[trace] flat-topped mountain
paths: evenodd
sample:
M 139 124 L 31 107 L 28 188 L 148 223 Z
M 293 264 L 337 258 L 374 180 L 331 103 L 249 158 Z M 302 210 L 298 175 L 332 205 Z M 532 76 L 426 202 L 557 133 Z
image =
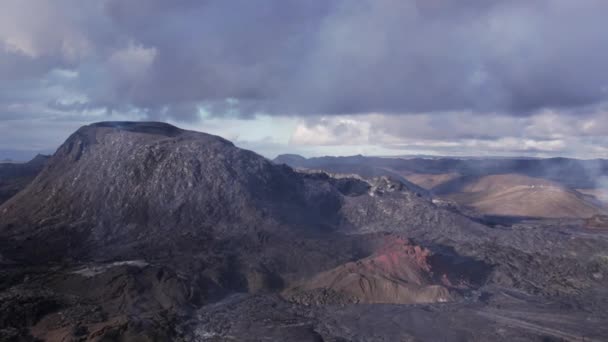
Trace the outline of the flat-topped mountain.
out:
M 289 168 L 277 166 L 255 153 L 239 149 L 225 139 L 207 134 L 182 130 L 171 125 L 158 123 L 105 122 L 83 127 L 76 132 L 60 147 L 34 182 L 23 191 L 0 208 L 3 234 L 56 239 L 80 240 L 67 253 L 79 251 L 107 253 L 120 247 L 128 249 L 148 244 L 157 245 L 183 239 L 197 239 L 206 234 L 229 235 L 265 229 L 270 230 L 284 224 L 313 227 L 319 229 L 333 219 L 340 200 L 338 191 L 329 185 L 315 187 L 316 180 L 300 177 Z
M 370 183 L 357 179 L 334 179 L 321 173 L 297 173 L 287 166 L 275 164 L 252 152 L 236 148 L 231 142 L 216 136 L 185 130 L 163 123 L 105 122 L 83 127 L 74 133 L 57 151 L 37 178 L 24 190 L 1 207 L 2 222 L 0 228 L 1 235 L 9 235 L 28 246 L 39 241 L 44 243 L 33 250 L 58 257 L 64 256 L 95 257 L 117 255 L 142 249 L 163 247 L 168 251 L 178 248 L 180 241 L 208 240 L 209 235 L 217 238 L 263 231 L 316 233 L 326 231 L 373 231 L 397 222 L 411 229 L 419 229 L 431 225 L 449 228 L 475 224 L 455 214 L 436 210 L 429 200 L 420 197 L 401 184 L 388 182 Z M 383 203 L 378 193 L 399 194 L 396 202 Z M 350 190 L 356 184 L 370 190 L 356 193 Z M 397 215 L 380 214 L 387 210 L 394 211 Z M 362 216 L 359 208 L 366 206 L 366 214 Z

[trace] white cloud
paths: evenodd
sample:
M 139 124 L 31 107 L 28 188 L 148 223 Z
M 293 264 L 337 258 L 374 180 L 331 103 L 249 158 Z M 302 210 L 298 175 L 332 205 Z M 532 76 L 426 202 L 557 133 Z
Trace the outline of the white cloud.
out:
M 112 69 L 117 75 L 121 75 L 131 80 L 136 80 L 142 77 L 147 72 L 154 62 L 159 51 L 156 48 L 152 47 L 147 48 L 139 44 L 132 42 L 130 42 L 128 46 L 118 50 L 111 54 L 109 58 L 109 64 Z
M 344 150 L 356 151 L 362 147 L 377 146 L 376 152 L 387 154 L 413 154 L 418 153 L 452 155 L 523 155 L 545 157 L 563 155 L 586 158 L 593 157 L 608 157 L 607 148 L 601 148 L 602 144 L 608 143 L 608 137 L 603 133 L 608 126 L 604 118 L 606 114 L 600 111 L 582 118 L 567 114 L 553 111 L 544 111 L 529 117 L 515 117 L 506 115 L 461 113 L 444 113 L 405 115 L 370 114 L 327 117 L 302 122 L 295 128 L 290 141 L 291 146 L 302 147 L 342 146 Z
M 37 1 L 25 0 L 3 0 L 0 15 L 0 46 L 4 44 L 5 52 L 19 54 L 34 59 L 44 57 L 59 57 L 67 62 L 75 62 L 91 54 L 94 46 L 86 36 L 86 30 L 82 30 L 84 26 L 71 18 L 70 14 L 79 3 L 68 0 L 58 0 L 54 1 L 44 0 Z
M 448 154 L 535 154 L 607 157 L 608 139 L 608 79 L 605 72 L 608 41 L 604 26 L 607 1 L 397 1 L 333 1 L 263 0 L 260 4 L 247 1 L 77 0 L 1 0 L 0 23 L 0 138 L 6 147 L 53 146 L 66 137 L 62 134 L 85 122 L 111 119 L 114 114 L 129 119 L 175 120 L 178 125 L 211 132 L 259 149 L 342 154 L 366 153 L 381 154 L 412 152 Z M 209 108 L 215 118 L 199 120 L 197 108 Z M 44 123 L 61 125 L 62 129 L 44 131 Z M 14 133 L 13 125 L 20 120 L 20 134 Z M 29 119 L 33 129 L 24 129 Z
M 290 144 L 295 145 L 362 145 L 367 143 L 369 139 L 369 134 L 370 124 L 355 117 L 323 117 L 318 120 L 310 121 L 302 121 L 295 129 L 290 140 Z

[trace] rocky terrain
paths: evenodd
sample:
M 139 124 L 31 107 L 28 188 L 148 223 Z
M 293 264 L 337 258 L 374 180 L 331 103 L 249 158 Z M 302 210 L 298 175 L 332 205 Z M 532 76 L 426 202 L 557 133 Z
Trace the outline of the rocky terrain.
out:
M 437 341 L 517 341 L 603 341 L 608 334 L 608 232 L 588 227 L 597 221 L 573 219 L 522 221 L 513 224 L 488 226 L 462 214 L 457 207 L 435 203 L 428 193 L 394 173 L 395 166 L 366 169 L 372 173 L 349 171 L 347 167 L 330 168 L 309 167 L 303 172 L 238 148 L 225 139 L 160 123 L 107 122 L 84 126 L 66 140 L 31 183 L 0 206 L 0 340 L 99 341 Z

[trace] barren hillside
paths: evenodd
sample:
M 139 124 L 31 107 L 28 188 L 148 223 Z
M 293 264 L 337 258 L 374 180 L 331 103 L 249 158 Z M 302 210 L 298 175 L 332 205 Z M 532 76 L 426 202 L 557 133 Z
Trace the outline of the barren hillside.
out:
M 481 214 L 490 215 L 528 217 L 549 218 L 585 218 L 605 212 L 603 205 L 592 197 L 578 192 L 556 183 L 543 179 L 514 174 L 505 174 L 471 178 L 459 179 L 444 184 L 433 190 L 444 199 L 452 200 L 462 206 L 471 207 Z

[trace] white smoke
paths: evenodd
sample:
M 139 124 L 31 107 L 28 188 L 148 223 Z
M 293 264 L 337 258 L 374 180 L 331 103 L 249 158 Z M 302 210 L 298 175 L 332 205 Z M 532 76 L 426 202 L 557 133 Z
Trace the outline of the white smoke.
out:
M 608 204 L 608 176 L 603 175 L 596 178 L 596 186 L 597 196 L 596 194 L 597 199 L 607 204 Z

